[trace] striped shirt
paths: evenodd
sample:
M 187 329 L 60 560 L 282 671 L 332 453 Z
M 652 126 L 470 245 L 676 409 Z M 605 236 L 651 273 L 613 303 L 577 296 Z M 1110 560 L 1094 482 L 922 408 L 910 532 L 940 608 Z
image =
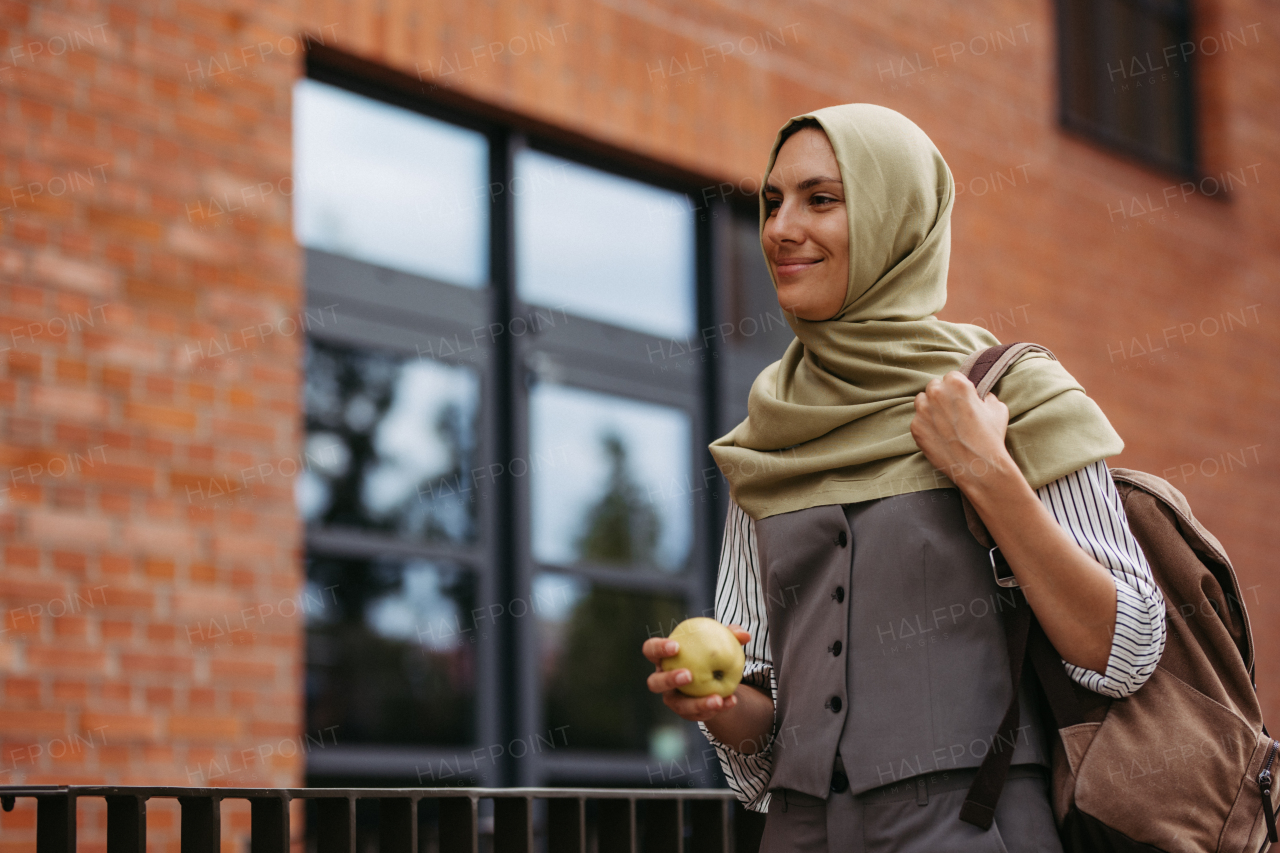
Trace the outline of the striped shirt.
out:
M 1154 671 L 1165 646 L 1165 603 L 1144 555 L 1130 529 L 1118 493 L 1104 461 L 1100 460 L 1035 490 L 1043 504 L 1083 551 L 1111 572 L 1117 588 L 1117 610 L 1114 637 L 1105 672 L 1100 673 L 1064 662 L 1067 671 L 1078 684 L 1109 697 L 1121 698 L 1135 692 Z M 776 702 L 777 681 L 773 671 L 753 520 L 731 499 L 724 535 L 716 589 L 715 614 L 723 624 L 738 624 L 750 633 L 743 683 L 769 690 Z M 768 808 L 774 732 L 765 748 L 754 754 L 744 754 L 716 740 L 701 721 L 698 725 L 716 750 L 730 786 L 749 809 L 766 812 Z

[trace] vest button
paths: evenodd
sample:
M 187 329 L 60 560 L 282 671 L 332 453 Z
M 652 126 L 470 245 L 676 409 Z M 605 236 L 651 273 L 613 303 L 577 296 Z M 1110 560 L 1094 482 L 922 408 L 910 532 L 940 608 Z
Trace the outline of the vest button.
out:
M 838 586 L 835 591 L 831 597 L 839 603 L 843 602 L 845 594 L 842 586 Z
M 837 538 L 837 542 L 840 547 L 846 547 L 848 540 L 846 532 L 842 529 L 838 534 Z
M 840 656 L 842 649 L 842 643 L 840 640 L 836 640 L 833 645 L 828 647 L 828 650 L 835 656 Z
M 847 775 L 839 771 L 833 771 L 830 786 L 831 791 L 838 794 L 847 790 L 849 784 Z
M 837 696 L 833 696 L 828 701 L 825 707 L 829 708 L 834 713 L 839 713 L 842 707 L 842 700 Z

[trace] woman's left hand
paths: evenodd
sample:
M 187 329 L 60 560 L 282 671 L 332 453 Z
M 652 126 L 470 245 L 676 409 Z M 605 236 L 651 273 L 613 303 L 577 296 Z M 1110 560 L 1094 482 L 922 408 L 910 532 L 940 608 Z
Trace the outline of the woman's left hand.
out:
M 991 393 L 980 400 L 973 384 L 961 372 L 952 370 L 943 377 L 935 377 L 915 399 L 915 415 L 910 426 L 911 434 L 929 462 L 960 486 L 993 470 L 1005 471 L 1014 464 L 1005 446 L 1004 440 L 1009 420 L 1008 407 Z

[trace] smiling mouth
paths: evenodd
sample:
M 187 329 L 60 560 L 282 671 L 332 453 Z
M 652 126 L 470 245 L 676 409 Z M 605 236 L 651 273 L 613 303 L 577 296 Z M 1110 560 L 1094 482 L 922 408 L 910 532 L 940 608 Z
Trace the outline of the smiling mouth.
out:
M 821 262 L 821 259 L 811 260 L 805 260 L 795 259 L 776 262 L 776 271 L 780 274 L 793 274 L 809 268 Z

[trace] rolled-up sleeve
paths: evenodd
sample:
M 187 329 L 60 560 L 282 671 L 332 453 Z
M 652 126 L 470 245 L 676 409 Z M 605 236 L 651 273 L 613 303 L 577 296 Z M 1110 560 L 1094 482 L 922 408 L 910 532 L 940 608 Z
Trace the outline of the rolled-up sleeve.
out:
M 776 700 L 776 685 L 769 647 L 767 616 L 764 605 L 755 539 L 754 522 L 736 503 L 730 501 L 717 577 L 715 611 L 717 620 L 726 625 L 737 624 L 752 635 L 745 649 L 746 663 L 742 682 L 769 693 Z M 767 812 L 769 802 L 768 785 L 773 769 L 772 751 L 777 717 L 766 743 L 749 754 L 720 741 L 711 734 L 702 722 L 697 723 L 708 741 L 715 749 L 729 786 L 749 810 Z
M 1035 490 L 1042 502 L 1077 545 L 1110 572 L 1116 584 L 1117 604 L 1115 631 L 1105 673 L 1101 673 L 1064 662 L 1069 675 L 1080 685 L 1095 692 L 1115 698 L 1122 698 L 1135 692 L 1154 671 L 1163 652 L 1166 635 L 1165 606 L 1162 594 L 1154 579 L 1148 562 L 1129 526 L 1120 497 L 1104 461 L 1100 460 Z

